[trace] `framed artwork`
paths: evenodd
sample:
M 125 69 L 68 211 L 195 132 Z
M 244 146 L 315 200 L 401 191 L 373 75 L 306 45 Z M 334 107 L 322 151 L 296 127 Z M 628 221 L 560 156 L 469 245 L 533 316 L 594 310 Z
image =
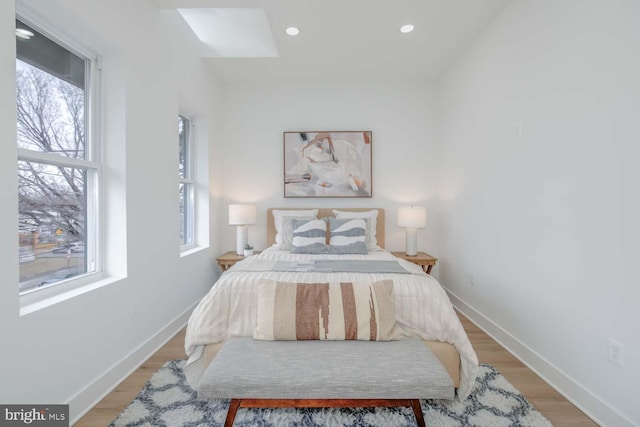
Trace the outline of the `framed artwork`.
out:
M 297 131 L 284 133 L 284 197 L 372 197 L 372 131 Z

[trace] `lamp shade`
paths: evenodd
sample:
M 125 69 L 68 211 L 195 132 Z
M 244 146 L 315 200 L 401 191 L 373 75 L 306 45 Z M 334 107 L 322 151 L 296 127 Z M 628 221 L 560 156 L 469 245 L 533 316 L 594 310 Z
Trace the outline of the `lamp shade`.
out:
M 426 226 L 426 208 L 418 206 L 399 206 L 398 209 L 397 221 L 397 225 L 401 227 L 414 228 L 422 228 Z
M 256 205 L 234 204 L 229 204 L 229 225 L 239 225 L 256 224 Z

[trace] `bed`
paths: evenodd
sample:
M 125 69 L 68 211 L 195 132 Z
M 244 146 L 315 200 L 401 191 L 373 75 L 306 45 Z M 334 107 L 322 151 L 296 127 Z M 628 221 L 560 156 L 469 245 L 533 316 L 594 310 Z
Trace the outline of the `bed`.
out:
M 185 372 L 188 383 L 196 390 L 204 372 L 226 340 L 233 337 L 253 336 L 257 329 L 258 285 L 266 281 L 271 281 L 308 284 L 330 282 L 367 282 L 392 281 L 397 338 L 421 338 L 436 355 L 452 378 L 459 398 L 465 398 L 473 386 L 478 366 L 477 357 L 447 295 L 437 280 L 422 271 L 420 267 L 394 256 L 385 250 L 384 209 L 348 209 L 340 208 L 337 216 L 366 217 L 375 212 L 374 216 L 366 218 L 368 250 L 361 254 L 307 253 L 294 253 L 295 249 L 287 247 L 287 224 L 300 222 L 282 216 L 282 211 L 312 212 L 307 209 L 269 209 L 267 213 L 267 242 L 274 245 L 257 255 L 245 259 L 224 272 L 209 292 L 196 307 L 188 323 L 184 349 L 188 357 Z M 334 217 L 334 209 L 317 209 L 317 218 Z M 369 265 L 394 267 L 368 271 Z M 291 213 L 284 216 L 295 217 L 299 215 Z M 375 235 L 373 243 L 368 238 Z

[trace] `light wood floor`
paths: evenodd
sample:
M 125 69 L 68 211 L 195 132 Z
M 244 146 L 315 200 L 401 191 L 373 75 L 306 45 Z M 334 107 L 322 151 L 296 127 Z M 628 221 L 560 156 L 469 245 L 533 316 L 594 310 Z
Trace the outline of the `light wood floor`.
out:
M 556 426 L 598 426 L 595 423 L 548 385 L 529 369 L 465 317 L 458 313 L 472 345 L 476 352 L 480 363 L 487 363 L 495 367 L 511 383 L 524 394 L 528 401 Z M 160 368 L 167 360 L 185 358 L 183 349 L 185 328 L 173 338 L 75 424 L 76 427 L 88 427 L 106 426 L 118 416 L 135 397 L 154 372 Z

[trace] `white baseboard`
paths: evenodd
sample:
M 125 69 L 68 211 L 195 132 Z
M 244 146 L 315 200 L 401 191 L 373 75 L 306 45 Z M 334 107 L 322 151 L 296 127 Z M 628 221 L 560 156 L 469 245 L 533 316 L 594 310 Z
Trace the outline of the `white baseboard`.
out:
M 523 363 L 568 400 L 601 426 L 632 427 L 637 426 L 633 421 L 566 374 L 561 370 L 488 318 L 449 290 L 445 289 L 451 300 L 454 307 Z
M 186 325 L 190 315 L 196 304 L 194 304 L 178 316 L 146 341 L 133 350 L 101 375 L 93 382 L 69 399 L 71 426 L 75 423 L 141 365 Z

